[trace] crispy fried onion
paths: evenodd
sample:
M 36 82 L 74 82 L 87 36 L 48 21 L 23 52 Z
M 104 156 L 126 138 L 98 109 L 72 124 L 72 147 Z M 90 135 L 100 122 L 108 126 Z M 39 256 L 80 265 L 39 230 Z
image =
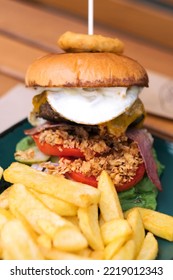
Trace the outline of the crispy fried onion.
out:
M 121 41 L 117 38 L 113 38 L 107 37 L 100 35 L 92 35 L 75 33 L 68 31 L 61 35 L 58 41 L 58 44 L 60 48 L 67 52 L 110 52 L 120 54 L 122 54 L 124 50 L 124 45 L 122 41 Z
M 66 174 L 69 172 L 75 172 L 84 174 L 86 176 L 95 176 L 97 180 L 98 180 L 102 170 L 106 170 L 110 176 L 115 186 L 123 185 L 127 182 L 131 181 L 134 177 L 139 166 L 143 161 L 140 155 L 137 145 L 133 142 L 130 143 L 126 142 L 121 143 L 117 143 L 116 147 L 112 148 L 110 152 L 99 156 L 91 157 L 90 159 L 86 160 L 80 158 L 76 159 L 64 158 L 60 158 L 58 165 L 55 165 L 50 162 L 41 163 L 40 166 L 45 169 L 47 173 L 55 175 L 62 174 Z

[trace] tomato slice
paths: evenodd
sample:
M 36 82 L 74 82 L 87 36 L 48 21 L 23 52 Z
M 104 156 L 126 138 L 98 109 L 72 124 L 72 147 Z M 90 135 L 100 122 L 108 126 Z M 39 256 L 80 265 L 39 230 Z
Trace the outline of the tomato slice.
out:
M 143 177 L 145 173 L 145 166 L 142 162 L 142 164 L 140 164 L 137 170 L 136 174 L 133 178 L 133 179 L 128 182 L 127 182 L 122 185 L 116 186 L 117 193 L 118 192 L 119 192 L 127 190 L 135 186 Z M 84 174 L 75 172 L 70 172 L 69 174 L 68 172 L 68 177 L 73 180 L 79 182 L 90 185 L 94 187 L 97 187 L 98 185 L 98 181 L 97 183 L 96 177 L 92 176 L 85 176 Z
M 78 182 L 82 182 L 81 183 L 90 185 L 94 187 L 97 187 L 98 183 L 95 176 L 85 176 L 84 174 L 76 172 L 70 172 L 69 174 L 68 172 L 68 177 L 73 180 Z
M 69 157 L 80 158 L 84 158 L 84 154 L 79 150 L 81 149 L 75 148 L 65 148 L 61 145 L 51 145 L 45 142 L 41 143 L 40 144 L 39 138 L 39 134 L 36 134 L 32 136 L 34 140 L 40 151 L 47 155 L 57 156 L 62 157 Z
M 117 193 L 118 192 L 119 192 L 127 190 L 133 187 L 140 181 L 141 181 L 145 173 L 145 166 L 143 162 L 142 164 L 140 164 L 137 170 L 135 175 L 130 181 L 125 183 L 122 185 L 116 186 Z

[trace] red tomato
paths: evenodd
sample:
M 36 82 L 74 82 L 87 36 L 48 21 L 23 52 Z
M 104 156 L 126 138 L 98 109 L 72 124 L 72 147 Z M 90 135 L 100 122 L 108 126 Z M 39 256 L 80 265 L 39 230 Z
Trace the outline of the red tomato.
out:
M 77 158 L 83 158 L 84 156 L 84 155 L 79 149 L 75 148 L 65 148 L 61 145 L 51 145 L 45 142 L 41 143 L 40 144 L 39 138 L 39 134 L 36 134 L 32 136 L 34 140 L 40 151 L 47 155 L 57 156 L 62 157 L 69 157 L 69 156 Z
M 46 154 L 49 155 L 63 157 L 84 158 L 84 155 L 79 149 L 75 148 L 65 148 L 61 145 L 51 145 L 45 142 L 40 144 L 39 139 L 39 134 L 36 134 L 32 136 L 36 144 L 40 150 L 41 151 Z M 117 193 L 118 192 L 119 192 L 127 190 L 131 188 L 137 184 L 143 177 L 145 172 L 145 166 L 143 162 L 138 168 L 136 172 L 136 174 L 131 181 L 127 182 L 122 185 L 116 186 Z M 85 176 L 84 174 L 75 172 L 71 172 L 67 174 L 69 178 L 70 178 L 75 181 L 76 181 L 93 186 L 93 187 L 97 187 L 98 184 L 95 176 Z
M 97 187 L 98 183 L 96 179 L 96 177 L 92 176 L 86 176 L 81 173 L 74 172 L 70 172 L 69 174 L 68 172 L 68 177 L 73 180 L 78 182 L 82 182 L 81 183 L 90 185 L 94 187 Z
M 119 192 L 127 190 L 135 186 L 143 177 L 145 173 L 145 168 L 144 164 L 140 164 L 138 168 L 136 174 L 131 181 L 127 182 L 122 185 L 116 186 L 117 193 L 118 192 Z M 98 185 L 98 183 L 95 177 L 93 176 L 85 176 L 84 174 L 75 172 L 70 172 L 72 173 L 68 173 L 68 177 L 73 180 L 76 181 L 93 186 L 93 187 L 97 187 Z
M 131 188 L 137 184 L 143 177 L 145 173 L 145 166 L 143 162 L 142 164 L 140 164 L 137 170 L 135 175 L 130 181 L 125 183 L 122 185 L 116 186 L 117 193 L 118 192 L 119 192 L 127 190 Z

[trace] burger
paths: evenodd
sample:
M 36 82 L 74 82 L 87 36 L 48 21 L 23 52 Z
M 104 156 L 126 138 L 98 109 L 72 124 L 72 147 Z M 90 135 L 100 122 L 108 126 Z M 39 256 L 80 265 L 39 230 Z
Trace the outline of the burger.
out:
M 109 52 L 80 52 L 76 53 L 59 53 L 49 54 L 34 61 L 29 67 L 26 74 L 26 87 L 33 87 L 36 93 L 33 99 L 33 109 L 28 118 L 33 127 L 25 131 L 26 137 L 17 144 L 15 156 L 16 160 L 30 164 L 35 168 L 54 175 L 63 174 L 66 178 L 96 187 L 102 170 L 106 170 L 110 176 L 119 195 L 123 210 L 138 206 L 155 209 L 158 190 L 162 189 L 159 177 L 162 167 L 158 161 L 153 146 L 153 139 L 149 132 L 143 128 L 143 121 L 145 117 L 145 109 L 139 97 L 143 87 L 148 87 L 148 76 L 146 70 L 136 61 L 126 56 Z

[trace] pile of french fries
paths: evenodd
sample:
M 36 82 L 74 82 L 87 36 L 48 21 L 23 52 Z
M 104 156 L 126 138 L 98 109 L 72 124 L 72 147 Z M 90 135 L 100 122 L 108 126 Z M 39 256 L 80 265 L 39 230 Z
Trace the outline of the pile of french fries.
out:
M 50 175 L 36 170 L 26 165 L 19 163 L 12 163 L 3 173 L 4 179 L 12 184 L 9 188 L 4 191 L 0 196 L 0 258 L 7 260 L 66 260 L 90 259 L 103 260 L 109 260 L 113 259 L 120 260 L 130 260 L 134 259 L 141 260 L 147 260 L 155 259 L 158 254 L 158 243 L 155 235 L 173 242 L 173 217 L 149 209 L 137 208 L 131 209 L 125 213 L 123 213 L 118 197 L 117 193 L 111 180 L 107 173 L 103 171 L 100 177 L 97 189 L 90 186 L 68 180 L 61 176 Z

